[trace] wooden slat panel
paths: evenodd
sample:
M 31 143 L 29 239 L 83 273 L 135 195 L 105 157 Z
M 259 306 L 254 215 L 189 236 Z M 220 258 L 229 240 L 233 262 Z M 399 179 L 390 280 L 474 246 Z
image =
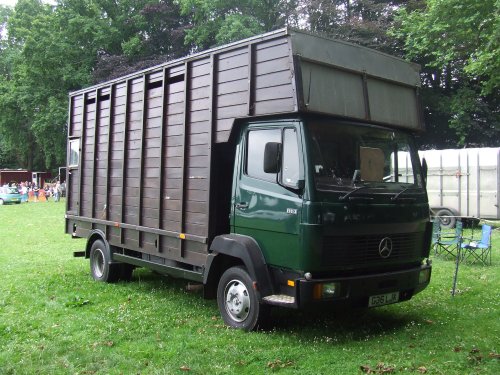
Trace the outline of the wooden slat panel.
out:
M 208 236 L 212 143 L 228 136 L 235 118 L 267 110 L 271 113 L 281 112 L 293 106 L 292 78 L 286 37 L 278 41 L 264 41 L 256 39 L 253 48 L 247 43 L 238 48 L 223 51 L 218 55 L 210 54 L 197 56 L 190 61 L 156 67 L 140 76 L 129 76 L 127 80 L 96 89 L 80 99 L 74 97 L 70 119 L 73 135 L 80 126 L 87 136 L 82 138 L 81 188 L 84 194 L 93 189 L 94 204 L 89 207 L 99 217 L 102 207 L 107 206 L 106 218 L 161 229 L 174 228 L 178 231 Z M 195 253 L 206 252 L 207 244 L 194 244 L 147 233 L 140 236 L 132 229 L 121 230 L 110 228 L 108 237 L 126 244 L 160 256 L 174 255 L 161 253 L 160 249 L 170 248 L 179 260 L 199 259 Z M 271 106 L 267 100 L 274 100 Z M 88 99 L 97 100 L 92 104 Z M 89 205 L 88 200 L 81 205 Z M 254 72 L 249 66 L 255 66 Z
M 120 215 L 118 222 L 123 223 L 125 220 L 125 207 L 126 203 L 125 196 L 125 192 L 129 186 L 127 183 L 127 163 L 128 153 L 127 148 L 129 127 L 128 120 L 130 108 L 129 100 L 130 80 L 127 80 L 124 90 L 125 101 L 124 106 L 123 131 L 122 133 L 123 137 L 122 141 L 123 149 L 123 159 L 121 173 L 121 190 L 120 195 L 121 199 L 120 206 L 121 210 Z M 125 240 L 125 233 L 123 229 L 121 229 L 120 234 L 120 243 L 124 244 Z

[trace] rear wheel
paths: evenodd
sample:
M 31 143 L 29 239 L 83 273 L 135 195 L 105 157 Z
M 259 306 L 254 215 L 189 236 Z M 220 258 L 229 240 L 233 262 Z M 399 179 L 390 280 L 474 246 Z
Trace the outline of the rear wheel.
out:
M 249 331 L 256 329 L 261 325 L 266 317 L 268 311 L 268 307 L 259 303 L 257 294 L 253 287 L 253 283 L 245 268 L 239 267 L 232 267 L 225 271 L 219 281 L 217 293 L 217 300 L 219 309 L 224 322 L 231 327 L 242 329 Z
M 102 240 L 96 240 L 92 245 L 90 252 L 90 269 L 92 277 L 97 281 L 104 282 L 116 282 L 120 278 L 121 274 L 120 264 L 115 263 L 111 263 L 111 254 L 108 247 L 107 248 Z

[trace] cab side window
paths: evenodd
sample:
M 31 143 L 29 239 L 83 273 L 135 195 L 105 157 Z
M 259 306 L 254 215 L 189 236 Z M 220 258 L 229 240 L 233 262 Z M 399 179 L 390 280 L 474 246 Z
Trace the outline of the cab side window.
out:
M 299 186 L 300 172 L 299 154 L 297 138 L 297 133 L 296 129 L 292 128 L 285 128 L 283 134 L 283 145 L 282 168 L 282 182 L 285 186 L 293 188 L 297 188 Z
M 248 176 L 271 182 L 276 182 L 276 174 L 264 172 L 264 150 L 267 142 L 276 142 L 281 143 L 281 129 L 267 129 L 263 130 L 260 129 L 256 130 L 252 130 L 248 132 L 247 141 L 247 154 L 246 173 Z

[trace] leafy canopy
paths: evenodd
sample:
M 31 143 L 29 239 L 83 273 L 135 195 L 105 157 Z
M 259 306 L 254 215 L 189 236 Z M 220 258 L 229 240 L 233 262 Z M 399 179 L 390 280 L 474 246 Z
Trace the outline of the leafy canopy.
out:
M 499 133 L 500 18 L 499 14 L 500 0 L 187 0 L 57 0 L 53 6 L 38 0 L 19 0 L 14 9 L 0 6 L 0 143 L 0 165 L 39 169 L 54 168 L 65 164 L 66 152 L 67 93 L 80 88 L 194 52 L 286 26 L 296 27 L 357 43 L 416 61 L 422 65 L 422 98 L 428 131 L 420 142 L 427 147 L 453 147 L 467 145 L 498 145 Z
M 500 112 L 499 103 L 500 73 L 500 0 L 427 0 L 423 6 L 401 8 L 397 18 L 397 26 L 391 30 L 391 34 L 403 41 L 405 58 L 419 62 L 423 67 L 422 79 L 424 84 L 423 101 L 425 105 L 426 119 L 429 131 L 424 137 L 423 143 L 435 147 L 479 146 L 484 145 L 497 146 L 500 138 Z

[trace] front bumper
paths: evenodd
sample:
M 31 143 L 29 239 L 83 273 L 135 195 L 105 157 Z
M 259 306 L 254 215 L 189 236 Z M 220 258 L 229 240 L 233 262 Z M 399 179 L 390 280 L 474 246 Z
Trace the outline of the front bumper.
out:
M 320 304 L 331 304 L 348 305 L 352 307 L 368 307 L 369 297 L 394 292 L 399 292 L 398 302 L 409 300 L 414 295 L 426 288 L 430 281 L 431 271 L 431 264 L 426 264 L 406 270 L 376 274 L 349 277 L 322 279 L 313 279 L 307 280 L 303 278 L 296 280 L 295 299 L 297 308 L 304 308 Z M 338 284 L 338 289 L 334 295 L 327 298 L 318 297 L 317 288 L 319 284 L 334 284 Z M 425 281 L 421 281 L 421 271 L 429 273 Z

